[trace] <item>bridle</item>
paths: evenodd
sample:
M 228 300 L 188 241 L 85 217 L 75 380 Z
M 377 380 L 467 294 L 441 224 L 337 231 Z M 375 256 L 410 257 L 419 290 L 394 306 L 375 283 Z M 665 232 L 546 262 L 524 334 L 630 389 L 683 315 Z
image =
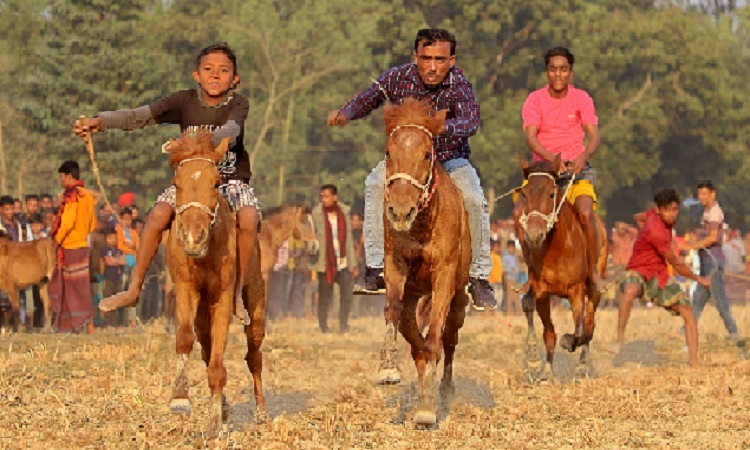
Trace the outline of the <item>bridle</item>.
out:
M 392 175 L 385 180 L 385 198 L 387 202 L 389 198 L 389 187 L 396 179 L 402 179 L 407 181 L 414 186 L 422 191 L 418 204 L 418 210 L 421 211 L 427 207 L 436 190 L 438 183 L 438 173 L 435 164 L 436 155 L 434 145 L 431 144 L 432 155 L 430 161 L 430 166 L 428 178 L 424 184 L 421 183 L 416 179 L 407 173 L 399 172 Z M 406 124 L 395 127 L 388 136 L 391 137 L 398 131 L 404 128 L 416 128 L 427 134 L 432 142 L 433 134 L 424 126 L 413 124 Z
M 211 217 L 210 229 L 212 229 L 217 222 L 217 218 L 220 201 L 217 200 L 215 208 L 213 210 L 202 203 L 198 202 L 190 202 L 176 207 L 175 212 L 176 216 L 180 216 L 184 212 L 190 208 L 197 208 L 206 213 Z M 176 173 L 181 168 L 184 163 L 191 161 L 203 161 L 210 162 L 213 166 L 217 166 L 214 160 L 207 158 L 199 158 L 187 158 L 181 161 L 180 162 L 175 170 Z
M 540 217 L 546 224 L 546 230 L 545 235 L 550 232 L 558 220 L 560 211 L 564 203 L 568 193 L 576 178 L 575 174 L 572 175 L 570 180 L 568 183 L 564 192 L 560 198 L 559 205 L 558 202 L 558 195 L 559 189 L 556 184 L 556 178 L 551 174 L 544 172 L 534 172 L 529 174 L 527 178 L 529 179 L 534 176 L 542 176 L 550 178 L 555 186 L 553 201 L 553 208 L 552 212 L 548 214 L 544 214 L 538 211 L 532 211 L 526 214 L 525 209 L 519 218 L 519 222 L 524 233 L 528 233 L 527 227 L 529 218 L 534 217 Z

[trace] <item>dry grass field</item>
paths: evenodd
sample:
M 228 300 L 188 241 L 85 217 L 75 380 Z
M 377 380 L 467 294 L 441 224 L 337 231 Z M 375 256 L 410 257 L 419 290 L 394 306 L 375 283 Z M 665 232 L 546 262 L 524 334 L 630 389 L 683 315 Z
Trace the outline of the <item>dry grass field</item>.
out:
M 189 417 L 169 415 L 168 406 L 176 364 L 173 339 L 159 323 L 147 326 L 144 335 L 106 329 L 95 336 L 34 334 L 0 337 L 0 449 L 288 449 L 733 449 L 750 448 L 750 362 L 743 358 L 742 349 L 724 341 L 724 330 L 716 310 L 710 305 L 700 323 L 701 368 L 689 369 L 682 339 L 674 335 L 681 322 L 660 309 L 634 309 L 626 347 L 617 355 L 612 350 L 616 318 L 615 310 L 600 311 L 593 350 L 594 378 L 577 383 L 570 380 L 577 355 L 557 351 L 555 368 L 558 379 L 550 385 L 530 386 L 522 381 L 525 323 L 523 318 L 472 314 L 462 331 L 455 364 L 456 394 L 442 401 L 437 428 L 430 430 L 415 429 L 410 420 L 416 401 L 415 370 L 406 351 L 400 355 L 403 380 L 400 386 L 379 387 L 374 384 L 383 330 L 381 318 L 356 318 L 351 333 L 320 335 L 312 320 L 286 320 L 271 324 L 264 346 L 264 377 L 270 421 L 262 425 L 255 425 L 251 380 L 244 362 L 244 337 L 235 324 L 227 352 L 229 423 L 221 441 L 204 440 L 208 386 L 197 342 L 189 363 L 193 412 Z M 569 311 L 558 310 L 554 316 L 559 336 L 572 330 Z M 750 332 L 750 307 L 736 307 L 735 314 L 741 331 Z

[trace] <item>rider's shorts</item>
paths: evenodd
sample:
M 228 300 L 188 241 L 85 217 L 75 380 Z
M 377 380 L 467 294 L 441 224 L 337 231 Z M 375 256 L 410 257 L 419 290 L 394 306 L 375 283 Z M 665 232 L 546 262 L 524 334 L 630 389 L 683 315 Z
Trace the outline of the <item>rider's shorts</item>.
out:
M 685 293 L 673 277 L 670 277 L 667 283 L 663 289 L 659 289 L 657 276 L 653 276 L 651 280 L 647 280 L 636 271 L 630 270 L 625 273 L 625 277 L 620 286 L 620 290 L 623 291 L 626 285 L 632 283 L 639 284 L 641 289 L 640 298 L 642 302 L 652 301 L 660 307 L 669 308 L 675 305 L 691 305 Z M 675 310 L 669 310 L 672 315 L 679 315 Z
M 248 206 L 256 208 L 260 217 L 260 206 L 256 197 L 255 197 L 253 188 L 243 181 L 237 180 L 229 180 L 219 187 L 220 193 L 228 202 L 233 212 L 237 212 L 242 207 Z M 170 204 L 174 209 L 176 205 L 176 187 L 173 184 L 157 197 L 156 203 L 161 202 Z
M 566 198 L 571 205 L 574 205 L 577 198 L 581 196 L 587 196 L 591 197 L 594 203 L 593 207 L 596 212 L 598 201 L 594 188 L 594 184 L 596 176 L 596 171 L 587 162 L 584 170 L 576 176 L 576 179 L 568 191 Z M 513 202 L 516 203 L 520 195 L 520 189 L 513 193 Z M 523 180 L 522 187 L 527 185 L 528 180 Z

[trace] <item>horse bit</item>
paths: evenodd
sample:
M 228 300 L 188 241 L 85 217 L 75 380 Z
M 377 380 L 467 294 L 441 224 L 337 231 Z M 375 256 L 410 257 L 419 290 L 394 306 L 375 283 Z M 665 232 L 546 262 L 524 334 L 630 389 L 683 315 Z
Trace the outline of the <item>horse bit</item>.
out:
M 409 174 L 401 172 L 392 175 L 385 180 L 385 198 L 389 199 L 389 192 L 388 188 L 392 182 L 398 179 L 402 179 L 407 181 L 422 191 L 418 204 L 421 212 L 428 204 L 436 189 L 438 176 L 435 166 L 435 156 L 434 146 L 432 146 L 432 156 L 430 160 L 430 166 L 428 178 L 424 184 L 421 183 Z M 388 136 L 391 137 L 398 131 L 403 128 L 416 128 L 422 131 L 429 136 L 432 142 L 433 135 L 426 127 L 414 124 L 406 124 L 395 127 Z M 433 174 L 436 182 L 432 184 Z M 432 189 L 429 188 L 432 185 Z
M 527 227 L 529 218 L 534 217 L 539 217 L 546 222 L 546 233 L 550 232 L 558 220 L 560 211 L 570 189 L 577 175 L 573 174 L 558 204 L 558 192 L 559 190 L 556 185 L 553 199 L 553 208 L 552 212 L 548 214 L 544 214 L 538 211 L 532 211 L 527 214 L 524 210 L 519 218 L 519 222 L 524 232 L 528 232 Z M 544 172 L 535 172 L 528 175 L 527 179 L 536 176 L 544 176 L 549 178 L 556 184 L 556 178 L 548 173 Z
M 175 208 L 176 215 L 179 215 L 190 208 L 197 208 L 208 214 L 211 218 L 210 229 L 212 229 L 217 222 L 217 218 L 220 201 L 217 200 L 215 208 L 212 210 L 200 202 L 190 202 Z M 175 172 L 185 163 L 189 161 L 206 161 L 215 166 L 216 164 L 214 160 L 206 158 L 188 158 L 183 160 L 179 163 Z

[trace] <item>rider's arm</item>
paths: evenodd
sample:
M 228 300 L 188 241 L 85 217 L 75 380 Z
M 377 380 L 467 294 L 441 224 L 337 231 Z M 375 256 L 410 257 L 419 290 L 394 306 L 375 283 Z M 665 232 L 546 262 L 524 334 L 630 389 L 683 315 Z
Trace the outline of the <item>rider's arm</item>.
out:
M 598 127 L 598 118 L 593 100 L 588 94 L 583 91 L 579 91 L 581 95 L 579 102 L 579 108 L 582 125 L 588 137 L 588 141 L 585 150 L 584 156 L 587 161 L 598 149 L 600 144 L 600 135 Z
M 475 135 L 479 129 L 480 111 L 479 103 L 476 101 L 472 85 L 467 79 L 462 76 L 457 76 L 456 79 L 459 80 L 453 88 L 456 100 L 454 112 L 455 117 L 450 119 L 445 120 L 445 126 L 446 134 L 461 137 L 469 137 Z
M 229 138 L 229 147 L 234 146 L 243 128 L 249 112 L 249 101 L 243 96 L 237 96 L 231 101 L 229 114 L 226 123 L 212 132 L 212 142 L 215 146 L 219 145 L 222 139 Z
M 527 147 L 535 154 L 549 162 L 554 162 L 556 155 L 548 151 L 544 147 L 539 141 L 537 137 L 541 124 L 541 104 L 536 94 L 532 93 L 527 98 L 523 106 L 522 111 L 523 127 L 526 138 Z
M 135 108 L 101 112 L 97 115 L 103 122 L 104 128 L 110 128 L 124 130 L 128 131 L 141 128 L 158 123 L 178 123 L 180 116 L 179 109 L 185 96 L 185 91 L 178 91 L 153 103 Z
M 389 92 L 389 88 L 392 80 L 397 76 L 397 72 L 400 68 L 396 67 L 389 70 L 380 75 L 375 82 L 340 109 L 340 113 L 348 120 L 356 120 L 367 116 L 374 110 L 378 108 L 385 102 L 386 98 L 385 92 Z
M 600 143 L 600 136 L 598 126 L 597 124 L 587 124 L 589 125 L 584 125 L 584 129 L 588 137 L 588 140 L 584 154 L 587 161 L 598 150 Z
M 556 155 L 546 150 L 537 138 L 538 131 L 538 127 L 534 125 L 526 126 L 524 130 L 526 137 L 526 142 L 529 149 L 534 153 L 540 156 L 546 161 L 551 163 L 555 161 Z

